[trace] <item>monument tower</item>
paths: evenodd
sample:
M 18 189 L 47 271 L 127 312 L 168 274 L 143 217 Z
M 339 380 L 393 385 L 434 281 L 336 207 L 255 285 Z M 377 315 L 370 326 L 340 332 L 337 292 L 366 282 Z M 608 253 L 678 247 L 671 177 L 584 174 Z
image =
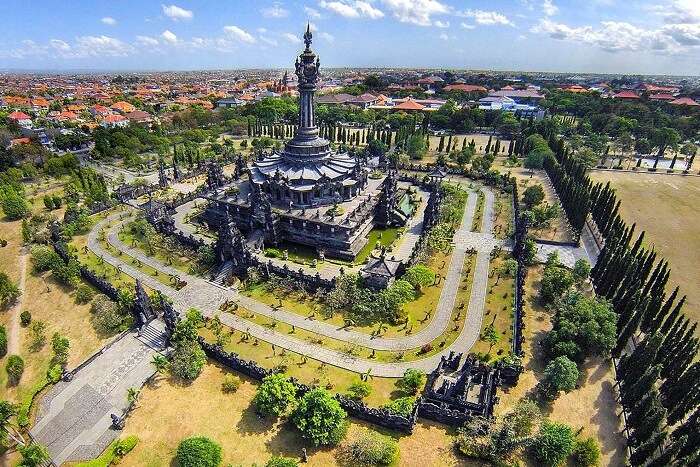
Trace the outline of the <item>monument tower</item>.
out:
M 332 204 L 354 198 L 366 184 L 367 173 L 354 158 L 346 153 L 337 153 L 331 150 L 329 141 L 320 137 L 315 120 L 314 98 L 319 80 L 320 61 L 311 48 L 312 36 L 309 25 L 304 35 L 305 48 L 297 58 L 295 64 L 295 73 L 298 78 L 299 104 L 298 129 L 293 139 L 287 142 L 281 153 L 273 153 L 256 162 L 251 169 L 251 180 L 254 189 L 260 190 L 268 194 L 273 202 L 284 205 L 290 203 L 296 206 L 316 206 Z

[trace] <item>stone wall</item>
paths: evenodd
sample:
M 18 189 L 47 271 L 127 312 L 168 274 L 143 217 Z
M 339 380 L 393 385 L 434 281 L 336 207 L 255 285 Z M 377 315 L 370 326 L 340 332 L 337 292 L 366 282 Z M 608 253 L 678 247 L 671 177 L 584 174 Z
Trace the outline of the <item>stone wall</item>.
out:
M 405 417 L 393 414 L 385 409 L 370 407 L 359 401 L 352 400 L 341 394 L 334 394 L 336 399 L 344 410 L 351 416 L 383 427 L 407 433 L 411 433 L 416 422 L 417 406 L 410 417 Z M 201 336 L 198 340 L 208 357 L 233 370 L 259 381 L 274 372 L 259 366 L 256 362 L 242 359 L 237 354 L 224 351 L 221 347 L 208 343 Z M 292 382 L 297 386 L 297 395 L 301 396 L 312 388 L 300 383 L 292 378 Z

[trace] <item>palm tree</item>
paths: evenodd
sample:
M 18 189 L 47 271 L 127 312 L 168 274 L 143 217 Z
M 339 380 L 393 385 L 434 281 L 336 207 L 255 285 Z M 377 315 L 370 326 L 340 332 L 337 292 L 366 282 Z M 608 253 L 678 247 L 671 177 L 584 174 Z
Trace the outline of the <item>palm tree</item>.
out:
M 129 387 L 131 388 L 128 388 L 127 396 L 127 400 L 128 404 L 132 405 L 135 404 L 140 392 L 140 390 L 133 387 Z
M 3 431 L 18 444 L 24 446 L 26 442 L 20 432 L 10 423 L 10 419 L 17 414 L 17 407 L 8 401 L 0 401 L 0 431 Z

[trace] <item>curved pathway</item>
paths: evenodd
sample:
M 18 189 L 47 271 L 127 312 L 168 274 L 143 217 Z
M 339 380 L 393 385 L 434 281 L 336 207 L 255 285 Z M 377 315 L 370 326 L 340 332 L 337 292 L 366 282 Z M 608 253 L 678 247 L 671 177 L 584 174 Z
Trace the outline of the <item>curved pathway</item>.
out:
M 241 331 L 249 331 L 252 336 L 297 353 L 343 368 L 360 373 L 370 371 L 374 376 L 399 377 L 409 368 L 419 368 L 427 372 L 432 371 L 437 365 L 441 356 L 451 351 L 463 352 L 472 347 L 479 335 L 487 288 L 489 261 L 489 254 L 494 246 L 500 243 L 491 235 L 468 232 L 471 223 L 476 202 L 475 195 L 470 193 L 462 225 L 455 235 L 455 248 L 435 316 L 430 325 L 414 335 L 397 338 L 374 338 L 361 332 L 341 330 L 330 324 L 309 320 L 299 315 L 281 310 L 275 310 L 249 298 L 240 296 L 235 291 L 218 286 L 203 279 L 180 272 L 126 245 L 118 239 L 116 229 L 124 222 L 122 214 L 115 214 L 96 225 L 88 237 L 88 247 L 114 266 L 120 266 L 124 272 L 140 280 L 151 288 L 161 291 L 172 299 L 176 309 L 182 313 L 193 307 L 200 309 L 207 316 L 218 314 L 223 323 Z M 228 313 L 218 313 L 220 305 L 227 300 L 238 300 L 242 306 L 252 311 L 325 336 L 379 350 L 405 350 L 418 348 L 441 334 L 449 323 L 467 249 L 477 250 L 477 258 L 474 279 L 465 323 L 460 334 L 454 342 L 439 354 L 409 362 L 383 363 L 362 359 L 298 339 Z M 179 276 L 187 281 L 187 286 L 177 291 L 114 256 L 100 245 L 98 238 L 99 231 L 105 224 L 118 218 L 122 221 L 110 229 L 107 238 L 114 247 L 160 271 Z M 484 227 L 491 223 L 493 196 L 487 196 Z

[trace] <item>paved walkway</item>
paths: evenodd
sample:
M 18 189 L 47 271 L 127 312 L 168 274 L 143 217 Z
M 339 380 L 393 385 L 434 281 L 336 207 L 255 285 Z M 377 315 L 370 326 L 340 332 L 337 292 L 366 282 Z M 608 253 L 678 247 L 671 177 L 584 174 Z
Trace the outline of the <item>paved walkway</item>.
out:
M 203 279 L 185 274 L 165 265 L 120 241 L 116 233 L 117 226 L 110 229 L 107 238 L 116 248 L 165 273 L 178 275 L 187 282 L 187 286 L 177 291 L 113 256 L 98 243 L 98 233 L 105 224 L 118 218 L 119 214 L 113 215 L 98 224 L 88 236 L 88 247 L 112 265 L 121 266 L 124 272 L 140 279 L 147 285 L 171 297 L 177 310 L 183 312 L 192 307 L 198 308 L 207 316 L 217 315 L 220 304 L 227 300 L 240 300 L 241 305 L 252 308 L 256 312 L 322 335 L 380 350 L 400 350 L 419 347 L 440 335 L 449 322 L 467 249 L 473 248 L 477 250 L 477 266 L 465 324 L 459 337 L 440 354 L 411 362 L 381 363 L 365 360 L 309 343 L 227 313 L 219 314 L 223 323 L 239 330 L 247 330 L 255 337 L 295 352 L 300 353 L 336 366 L 361 373 L 371 369 L 373 375 L 398 378 L 408 368 L 419 368 L 425 371 L 432 371 L 439 361 L 441 355 L 452 350 L 459 352 L 467 351 L 478 338 L 486 294 L 490 251 L 498 241 L 490 234 L 469 233 L 477 197 L 472 193 L 467 204 L 462 225 L 455 237 L 455 250 L 435 316 L 428 327 L 413 335 L 397 338 L 373 338 L 367 334 L 339 329 L 332 325 L 309 320 L 301 316 L 281 310 L 273 310 L 265 305 L 244 297 L 239 297 L 235 291 L 217 286 Z M 489 197 L 486 202 L 485 217 L 492 216 L 493 197 Z M 483 225 L 489 225 L 493 221 L 488 218 Z
M 36 424 L 30 431 L 33 438 L 47 447 L 55 464 L 59 465 L 64 462 L 90 459 L 98 456 L 119 433 L 111 428 L 111 414 L 121 415 L 128 404 L 127 395 L 129 388 L 141 388 L 145 382 L 155 371 L 151 361 L 157 350 L 151 347 L 133 331 L 122 336 L 108 346 L 92 361 L 76 372 L 72 380 L 59 382 L 42 398 Z M 159 322 L 154 322 L 155 326 L 162 332 L 164 326 Z

